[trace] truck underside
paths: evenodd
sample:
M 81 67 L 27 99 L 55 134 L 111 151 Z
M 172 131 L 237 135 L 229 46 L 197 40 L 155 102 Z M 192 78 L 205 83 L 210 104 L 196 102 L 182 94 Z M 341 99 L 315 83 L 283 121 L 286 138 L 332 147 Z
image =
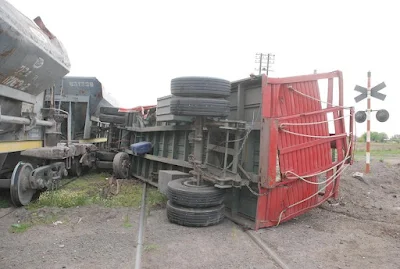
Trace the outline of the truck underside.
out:
M 337 197 L 341 173 L 352 161 L 352 143 L 353 109 L 343 107 L 343 84 L 341 71 L 329 73 L 276 79 L 263 76 L 241 80 L 231 83 L 229 94 L 225 99 L 229 100 L 229 114 L 225 117 L 194 116 L 190 113 L 173 112 L 173 95 L 158 99 L 157 122 L 152 126 L 144 127 L 137 124 L 137 113 L 127 113 L 127 124 L 117 125 L 112 124 L 109 135 L 109 147 L 125 152 L 130 158 L 130 171 L 131 175 L 155 186 L 159 185 L 160 175 L 163 170 L 175 170 L 189 173 L 191 178 L 203 180 L 224 191 L 226 214 L 246 226 L 256 229 L 275 225 L 293 218 L 322 203 L 328 199 Z M 150 142 L 152 146 L 151 152 L 144 154 L 135 154 L 130 146 L 140 142 Z M 321 99 L 320 84 L 325 86 L 326 101 Z M 349 119 L 349 134 L 346 133 L 345 119 Z M 334 97 L 338 104 L 333 106 Z M 197 109 L 193 103 L 192 110 Z M 333 87 L 335 81 L 337 88 Z

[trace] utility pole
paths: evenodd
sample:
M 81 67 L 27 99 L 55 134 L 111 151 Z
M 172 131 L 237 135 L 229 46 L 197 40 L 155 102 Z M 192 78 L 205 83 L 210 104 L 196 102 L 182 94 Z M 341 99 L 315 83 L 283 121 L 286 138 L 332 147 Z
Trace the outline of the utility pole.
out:
M 371 132 L 370 134 L 371 126 L 371 73 L 370 71 L 366 74 L 368 75 L 367 88 L 367 125 L 366 144 L 366 167 L 365 172 L 368 174 L 370 171 L 370 152 Z
M 275 59 L 275 55 L 270 53 L 267 54 L 263 53 L 257 53 L 256 56 L 255 63 L 257 63 L 259 64 L 258 71 L 260 76 L 262 71 L 266 71 L 266 74 L 268 78 L 269 71 L 273 71 L 271 70 L 270 69 L 270 65 L 274 63 Z M 265 65 L 266 63 L 266 67 Z

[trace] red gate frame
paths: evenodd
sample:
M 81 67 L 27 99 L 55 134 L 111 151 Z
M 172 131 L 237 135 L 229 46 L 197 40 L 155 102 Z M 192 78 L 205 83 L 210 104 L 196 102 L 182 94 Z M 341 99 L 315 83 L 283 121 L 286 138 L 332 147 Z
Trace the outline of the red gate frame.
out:
M 343 101 L 343 78 L 341 70 L 332 72 L 285 78 L 268 78 L 263 74 L 262 81 L 262 118 L 260 134 L 261 138 L 260 145 L 259 196 L 257 204 L 256 225 L 255 229 L 272 226 L 291 219 L 319 205 L 331 197 L 337 198 L 340 179 L 340 175 L 326 186 L 323 196 L 315 194 L 319 191 L 317 185 L 310 184 L 298 178 L 293 179 L 287 176 L 287 172 L 294 170 L 301 176 L 328 170 L 325 175 L 328 179 L 334 175 L 334 168 L 339 169 L 346 163 L 352 163 L 353 145 L 347 141 L 353 141 L 353 128 L 354 108 L 350 108 L 350 114 L 349 135 L 346 134 Z M 322 110 L 318 82 L 322 79 L 328 79 L 327 108 Z M 309 125 L 310 122 L 326 122 L 328 113 L 333 113 L 335 133 L 329 134 L 328 123 Z M 281 124 L 286 122 L 305 123 L 301 126 L 294 126 L 289 128 L 292 133 L 287 133 Z M 338 80 L 338 106 L 333 106 L 334 86 L 334 79 Z M 337 150 L 337 161 L 332 161 L 331 146 Z M 345 161 L 345 154 L 348 150 L 351 157 Z M 319 179 L 315 176 L 308 179 L 315 182 Z M 297 134 L 304 134 L 312 137 L 304 137 Z M 311 194 L 315 196 L 305 201 Z M 276 180 L 278 175 L 281 180 Z M 290 205 L 300 203 L 292 207 Z

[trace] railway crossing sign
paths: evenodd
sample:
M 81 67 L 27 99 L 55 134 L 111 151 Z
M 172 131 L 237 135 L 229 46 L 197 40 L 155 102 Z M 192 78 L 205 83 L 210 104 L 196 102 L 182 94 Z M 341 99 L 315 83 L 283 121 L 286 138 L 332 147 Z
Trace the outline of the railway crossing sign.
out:
M 366 147 L 366 167 L 365 172 L 368 173 L 370 172 L 370 153 L 371 131 L 370 133 L 371 125 L 371 112 L 373 111 L 371 108 L 371 97 L 373 97 L 383 101 L 385 99 L 386 95 L 379 92 L 381 90 L 386 87 L 384 81 L 372 88 L 371 87 L 371 72 L 368 72 L 367 77 L 368 75 L 368 89 L 358 85 L 357 84 L 354 90 L 361 93 L 354 98 L 357 103 L 361 101 L 367 97 L 367 111 L 358 111 L 354 116 L 356 122 L 361 123 L 367 120 L 367 124 Z M 376 117 L 379 122 L 384 122 L 388 120 L 389 116 L 389 111 L 382 109 L 377 111 Z
M 383 82 L 370 89 L 371 98 L 372 97 L 373 97 L 383 101 L 385 99 L 386 95 L 379 92 L 381 90 L 386 87 L 385 83 Z M 354 90 L 359 92 L 362 93 L 354 98 L 356 102 L 359 102 L 366 98 L 367 98 L 368 89 L 360 86 L 358 85 L 357 84 Z

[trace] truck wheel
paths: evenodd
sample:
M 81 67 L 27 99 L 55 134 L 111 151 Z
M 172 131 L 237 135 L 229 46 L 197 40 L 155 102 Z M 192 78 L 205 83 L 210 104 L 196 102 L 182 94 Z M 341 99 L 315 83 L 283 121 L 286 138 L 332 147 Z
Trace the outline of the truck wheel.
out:
M 224 99 L 202 98 L 180 97 L 172 97 L 170 104 L 170 108 L 171 114 L 175 115 L 188 116 L 202 116 L 221 117 L 225 117 L 229 115 L 230 111 L 229 105 L 229 101 Z
M 15 168 L 12 175 L 11 179 L 10 192 L 11 201 L 16 207 L 28 205 L 34 197 L 36 190 L 31 188 L 29 182 L 29 177 L 34 169 L 30 163 L 19 162 Z
M 196 180 L 192 178 L 180 178 L 182 179 L 173 180 L 168 183 L 167 191 L 168 199 L 175 204 L 187 207 L 198 208 L 202 208 L 215 206 L 220 205 L 223 203 L 225 191 L 221 189 L 219 189 L 211 185 L 204 183 L 198 186 Z
M 220 97 L 225 98 L 230 96 L 231 83 L 228 81 L 223 79 L 207 77 L 179 77 L 171 80 L 171 93 L 176 96 L 189 97 L 205 97 L 218 98 Z
M 180 206 L 175 204 L 170 201 L 167 201 L 167 217 L 170 222 L 175 223 L 179 225 L 193 227 L 204 227 L 214 225 L 220 223 L 224 218 L 224 204 L 213 207 L 203 208 L 188 208 Z
M 130 158 L 128 154 L 124 152 L 120 152 L 116 154 L 113 161 L 113 172 L 117 179 L 125 179 L 129 178 L 130 166 Z
M 96 161 L 96 167 L 99 169 L 108 170 L 112 170 L 113 168 L 113 162 L 111 161 Z
M 107 161 L 112 162 L 116 154 L 117 153 L 112 152 L 102 151 L 97 151 L 96 154 L 97 159 L 101 160 L 102 161 Z
M 113 107 L 101 107 L 100 109 L 100 113 L 102 114 L 109 115 L 124 116 L 127 114 L 123 112 L 118 112 L 119 108 Z
M 112 123 L 117 124 L 125 124 L 125 116 L 121 116 L 111 115 L 100 114 L 99 119 L 102 122 Z

